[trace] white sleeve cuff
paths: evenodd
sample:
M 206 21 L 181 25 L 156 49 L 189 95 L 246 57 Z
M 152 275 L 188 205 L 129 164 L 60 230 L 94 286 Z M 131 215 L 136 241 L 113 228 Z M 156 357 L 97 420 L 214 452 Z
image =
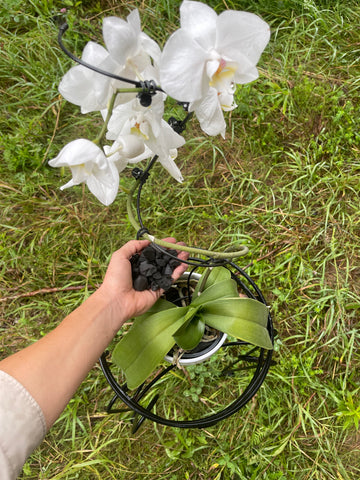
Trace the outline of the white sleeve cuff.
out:
M 15 379 L 7 373 L 0 371 L 0 465 L 1 479 L 6 480 L 14 480 L 20 472 L 27 458 L 32 452 L 42 441 L 46 433 L 46 422 L 42 411 L 39 405 L 25 388 Z

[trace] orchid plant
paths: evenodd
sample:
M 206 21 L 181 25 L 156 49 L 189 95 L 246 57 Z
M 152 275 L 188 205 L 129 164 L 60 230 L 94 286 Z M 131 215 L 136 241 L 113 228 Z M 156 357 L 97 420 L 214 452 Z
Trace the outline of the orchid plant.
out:
M 141 30 L 140 16 L 137 10 L 133 10 L 125 20 L 115 17 L 105 18 L 103 22 L 103 46 L 92 41 L 87 43 L 80 59 L 69 52 L 61 41 L 68 25 L 60 28 L 59 43 L 63 50 L 78 63 L 65 74 L 58 88 L 64 98 L 80 107 L 82 113 L 99 111 L 103 120 L 102 128 L 94 140 L 80 138 L 68 143 L 49 164 L 54 167 L 69 167 L 73 176 L 61 189 L 84 183 L 102 204 L 109 205 L 115 200 L 119 190 L 119 175 L 128 167 L 151 158 L 150 166 L 158 161 L 176 181 L 183 182 L 183 177 L 175 161 L 178 150 L 185 142 L 182 132 L 192 115 L 198 119 L 201 129 L 208 135 L 221 135 L 225 139 L 226 127 L 224 113 L 236 108 L 234 95 L 237 85 L 251 82 L 258 77 L 257 63 L 270 38 L 270 27 L 261 19 L 252 13 L 228 10 L 219 14 L 202 2 L 184 0 L 180 8 L 180 28 L 171 35 L 161 50 L 158 44 Z M 185 312 L 162 299 L 147 315 L 137 318 L 133 331 L 124 336 L 115 351 L 114 359 L 127 373 L 129 383 L 133 388 L 143 381 L 175 341 L 184 346 L 195 346 L 200 340 L 204 324 L 209 324 L 217 316 L 214 326 L 263 348 L 272 348 L 272 343 L 266 328 L 268 309 L 258 301 L 239 297 L 235 284 L 225 273 L 207 276 L 189 310 Z M 143 228 L 140 235 L 156 244 L 218 259 L 236 258 L 248 252 L 244 246 L 238 252 L 215 252 L 171 244 L 157 239 Z M 187 113 L 183 120 L 164 121 L 165 104 L 168 98 L 176 100 Z M 137 175 L 137 183 L 128 196 L 128 212 L 130 221 L 138 231 L 142 225 L 138 224 L 132 212 L 130 199 L 143 173 L 140 169 Z M 217 304 L 229 300 L 233 307 L 229 306 L 228 321 L 219 312 Z M 210 306 L 204 306 L 210 286 L 221 295 L 210 296 Z M 136 332 L 141 322 L 142 340 L 138 344 Z M 131 352 L 131 366 L 126 352 Z M 141 369 L 140 364 L 147 364 L 147 369 Z

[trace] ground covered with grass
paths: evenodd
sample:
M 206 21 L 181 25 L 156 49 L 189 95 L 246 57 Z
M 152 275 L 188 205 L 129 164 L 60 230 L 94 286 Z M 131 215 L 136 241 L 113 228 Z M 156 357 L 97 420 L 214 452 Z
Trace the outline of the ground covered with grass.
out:
M 150 229 L 160 237 L 170 234 L 192 245 L 220 250 L 239 242 L 249 245 L 250 252 L 241 265 L 257 281 L 271 306 L 277 331 L 275 361 L 261 389 L 249 404 L 229 419 L 205 430 L 182 430 L 145 422 L 136 434 L 131 433 L 131 413 L 106 415 L 105 408 L 112 395 L 98 365 L 92 370 L 50 433 L 24 466 L 22 479 L 185 479 L 352 480 L 359 477 L 360 361 L 359 350 L 360 264 L 360 168 L 359 37 L 360 7 L 356 0 L 213 0 L 206 2 L 220 12 L 227 8 L 251 11 L 263 17 L 271 26 L 272 38 L 260 62 L 260 79 L 237 90 L 238 108 L 230 115 L 226 141 L 204 136 L 194 119 L 185 133 L 188 142 L 179 152 L 178 162 L 186 182 L 180 186 L 157 166 L 143 192 L 143 215 Z M 112 252 L 136 234 L 126 217 L 124 194 L 106 209 L 81 186 L 60 193 L 59 186 L 69 180 L 69 172 L 52 169 L 47 164 L 70 139 L 92 137 L 101 120 L 95 115 L 81 116 L 78 108 L 62 100 L 56 86 L 71 64 L 56 44 L 59 9 L 68 8 L 67 46 L 79 54 L 88 39 L 97 40 L 104 14 L 126 16 L 133 7 L 139 8 L 145 31 L 162 43 L 177 26 L 179 1 L 32 1 L 5 0 L 0 7 L 0 82 L 2 107 L 0 114 L 0 250 L 0 350 L 3 357 L 35 341 L 58 324 L 61 319 L 83 301 L 101 281 Z M 196 386 L 189 377 L 188 396 L 201 405 L 209 370 L 198 367 Z M 233 382 L 218 387 L 219 401 L 233 395 Z M 176 405 L 176 393 L 164 384 L 164 392 Z M 130 168 L 122 177 L 123 186 L 131 186 Z

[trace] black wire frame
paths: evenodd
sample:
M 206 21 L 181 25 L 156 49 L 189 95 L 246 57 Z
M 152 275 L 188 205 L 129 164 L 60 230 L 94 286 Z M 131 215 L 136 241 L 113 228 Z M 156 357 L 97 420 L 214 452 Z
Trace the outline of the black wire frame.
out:
M 105 377 L 115 394 L 110 404 L 112 405 L 118 398 L 136 414 L 140 415 L 140 419 L 133 430 L 135 432 L 146 418 L 156 423 L 171 427 L 186 428 L 207 428 L 229 417 L 237 412 L 247 404 L 255 395 L 263 383 L 272 363 L 273 350 L 267 350 L 257 347 L 250 351 L 259 350 L 258 356 L 247 356 L 256 364 L 254 373 L 250 381 L 239 397 L 230 404 L 217 412 L 203 417 L 190 420 L 176 420 L 163 417 L 151 411 L 158 398 L 157 394 L 147 407 L 142 406 L 139 402 L 143 397 L 155 384 L 159 380 L 172 370 L 176 366 L 172 365 L 165 368 L 147 384 L 146 383 L 139 387 L 132 396 L 129 395 L 126 385 L 121 386 L 112 374 L 110 366 L 107 360 L 107 352 L 104 352 L 99 361 L 102 370 Z M 228 267 L 232 274 L 232 278 L 236 281 L 240 289 L 250 298 L 254 298 L 266 305 L 268 304 L 259 288 L 246 272 L 233 262 L 229 262 Z M 271 313 L 269 311 L 267 327 L 272 341 L 274 341 L 274 331 Z M 227 348 L 234 345 L 244 345 L 244 342 L 231 342 L 223 344 L 221 348 Z

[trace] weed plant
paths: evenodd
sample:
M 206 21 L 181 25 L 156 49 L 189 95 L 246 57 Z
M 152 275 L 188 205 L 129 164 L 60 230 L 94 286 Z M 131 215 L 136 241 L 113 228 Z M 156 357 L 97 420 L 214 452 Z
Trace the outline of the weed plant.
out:
M 356 0 L 213 0 L 206 2 L 219 12 L 228 7 L 258 13 L 271 25 L 272 38 L 260 62 L 260 79 L 237 90 L 238 107 L 230 116 L 226 141 L 204 136 L 194 120 L 185 134 L 190 141 L 179 151 L 178 161 L 186 182 L 179 186 L 157 166 L 143 191 L 143 216 L 150 230 L 161 236 L 170 234 L 191 245 L 221 249 L 237 242 L 248 244 L 250 251 L 242 266 L 257 281 L 271 305 L 277 331 L 275 363 L 255 398 L 233 417 L 205 430 L 180 430 L 145 422 L 137 433 L 131 433 L 131 413 L 106 414 L 105 409 L 112 395 L 98 365 L 92 370 L 42 444 L 27 461 L 21 479 L 106 479 L 323 480 L 354 480 L 360 476 L 359 314 L 360 310 L 360 210 L 359 201 L 360 169 L 359 38 L 360 6 Z M 68 47 L 79 54 L 88 39 L 97 40 L 103 15 L 126 15 L 134 7 L 139 8 L 145 31 L 161 42 L 177 27 L 179 1 L 49 0 L 3 0 L 0 10 L 1 161 L 0 166 L 0 296 L 0 349 L 3 357 L 35 341 L 53 328 L 100 284 L 112 252 L 136 234 L 126 219 L 123 196 L 106 209 L 81 186 L 60 193 L 59 186 L 69 179 L 69 172 L 60 172 L 46 165 L 68 141 L 80 137 L 91 138 L 100 119 L 95 115 L 81 116 L 78 108 L 63 101 L 56 88 L 71 63 L 57 47 L 57 24 L 61 19 L 60 9 L 67 7 L 70 27 L 66 40 Z M 186 391 L 194 406 L 233 397 L 238 385 L 232 382 L 216 385 L 213 398 L 206 397 L 207 369 L 199 365 L 195 384 L 189 375 Z M 157 387 L 169 400 L 169 413 L 176 412 L 177 396 L 168 381 Z M 131 183 L 130 169 L 121 181 L 126 187 Z

